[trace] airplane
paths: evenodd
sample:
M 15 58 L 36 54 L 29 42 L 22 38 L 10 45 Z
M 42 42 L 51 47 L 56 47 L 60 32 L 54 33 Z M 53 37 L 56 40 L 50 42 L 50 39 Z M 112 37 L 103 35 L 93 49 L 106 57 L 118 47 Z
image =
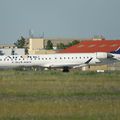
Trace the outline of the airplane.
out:
M 114 56 L 110 54 L 112 53 L 101 52 L 97 52 L 93 53 L 60 53 L 50 54 L 34 55 L 10 55 L 4 56 L 6 55 L 0 56 L 0 68 L 6 68 L 23 67 L 23 66 L 26 67 L 38 66 L 38 67 L 51 69 L 52 68 L 60 68 L 64 71 L 62 72 L 69 72 L 69 69 L 74 68 L 82 67 L 88 65 L 99 63 L 100 63 L 107 59 L 110 59 Z

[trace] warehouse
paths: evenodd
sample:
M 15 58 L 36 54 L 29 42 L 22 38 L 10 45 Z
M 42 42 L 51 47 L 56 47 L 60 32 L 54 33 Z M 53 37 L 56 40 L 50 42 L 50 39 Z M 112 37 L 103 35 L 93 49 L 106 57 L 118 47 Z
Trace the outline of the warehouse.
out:
M 96 41 L 92 40 L 90 41 L 82 41 L 76 45 L 73 46 L 63 50 L 58 51 L 61 53 L 84 53 L 99 52 L 111 52 L 117 50 L 120 46 L 120 40 L 98 40 L 100 41 L 94 40 Z

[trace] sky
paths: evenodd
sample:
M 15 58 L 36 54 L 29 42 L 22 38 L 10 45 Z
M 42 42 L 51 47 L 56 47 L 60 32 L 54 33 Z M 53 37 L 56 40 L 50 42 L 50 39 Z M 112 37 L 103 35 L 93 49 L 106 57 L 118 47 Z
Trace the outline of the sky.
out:
M 17 41 L 21 36 L 25 37 L 29 37 L 29 33 L 30 33 L 35 37 L 41 37 L 44 31 L 44 37 L 47 38 L 83 38 L 81 39 L 87 38 L 91 38 L 95 36 L 96 35 L 102 35 L 107 39 L 120 39 L 120 0 L 0 0 L 0 44 L 4 44 L 13 43 Z

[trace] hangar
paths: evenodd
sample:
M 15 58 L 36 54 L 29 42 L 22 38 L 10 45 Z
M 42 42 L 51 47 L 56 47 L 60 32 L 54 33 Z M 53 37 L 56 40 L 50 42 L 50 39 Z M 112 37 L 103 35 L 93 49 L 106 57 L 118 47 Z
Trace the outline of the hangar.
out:
M 91 40 L 89 41 L 82 41 L 79 43 L 75 45 L 70 47 L 63 50 L 58 51 L 61 53 L 84 53 L 99 52 L 111 52 L 117 50 L 120 46 L 120 40 Z

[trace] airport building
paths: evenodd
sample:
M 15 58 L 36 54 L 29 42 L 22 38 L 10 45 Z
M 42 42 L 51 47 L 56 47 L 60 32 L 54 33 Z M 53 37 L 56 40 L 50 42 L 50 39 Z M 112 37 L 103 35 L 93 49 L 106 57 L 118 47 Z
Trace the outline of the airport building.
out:
M 0 49 L 0 55 L 25 55 L 25 49 L 23 48 L 3 48 L 5 49 Z
M 4 44 L 3 46 L 1 43 L 0 48 L 0 55 L 14 55 L 12 54 L 17 55 L 25 55 L 25 49 L 23 48 L 18 48 L 14 45 L 8 44 L 9 45 Z
M 15 45 L 11 44 L 8 45 L 4 44 L 5 45 L 1 44 L 0 45 L 0 49 L 10 49 L 17 48 Z
M 87 41 L 82 41 L 79 43 L 75 45 L 70 47 L 63 50 L 60 50 L 59 53 L 85 53 L 100 52 L 111 52 L 117 50 L 120 46 L 120 40 L 88 40 L 90 41 L 85 40 Z
M 73 40 L 81 41 L 81 39 L 69 39 L 65 38 L 67 39 L 63 38 L 65 39 L 57 38 L 59 39 L 55 38 L 51 39 L 43 38 L 28 38 L 27 40 L 28 46 L 28 50 L 29 54 L 45 54 L 56 53 L 57 47 L 58 44 L 62 43 L 66 45 L 67 44 L 70 42 L 75 41 Z M 53 50 L 46 50 L 47 42 L 50 40 L 52 42 L 53 46 Z

